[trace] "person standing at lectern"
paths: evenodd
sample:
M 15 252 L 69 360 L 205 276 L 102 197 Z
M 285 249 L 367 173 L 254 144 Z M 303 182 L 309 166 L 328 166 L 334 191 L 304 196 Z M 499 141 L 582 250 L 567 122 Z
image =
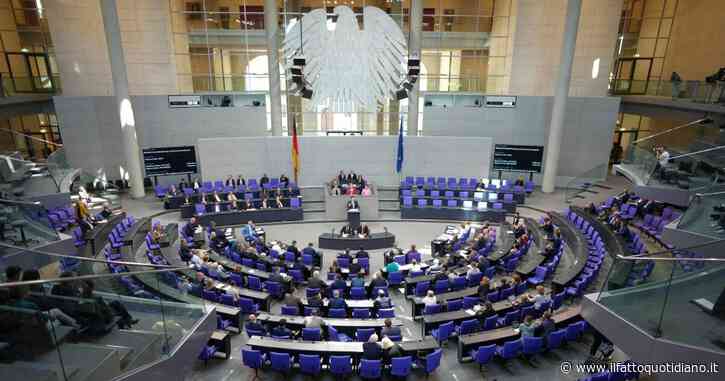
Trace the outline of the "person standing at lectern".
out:
M 348 210 L 355 209 L 359 209 L 359 204 L 357 200 L 356 200 L 354 196 L 351 196 L 351 197 L 347 204 L 347 208 Z

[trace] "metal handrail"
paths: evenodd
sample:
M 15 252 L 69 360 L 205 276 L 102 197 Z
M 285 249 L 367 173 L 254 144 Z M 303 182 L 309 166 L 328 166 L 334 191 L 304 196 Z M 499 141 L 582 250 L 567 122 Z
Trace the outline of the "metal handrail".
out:
M 172 268 L 175 266 L 136 262 L 118 261 L 96 258 L 84 257 L 71 255 L 54 253 L 35 249 L 30 249 L 0 242 L 0 247 L 15 249 L 22 252 L 31 252 L 37 254 L 51 256 L 51 257 L 66 258 L 83 261 L 96 262 L 107 264 L 115 264 L 133 266 L 140 266 L 164 269 L 168 268 Z
M 672 128 L 643 138 L 633 141 L 632 144 L 636 144 L 653 138 L 661 135 L 666 134 L 672 131 L 691 126 L 696 124 L 703 123 L 709 123 L 713 120 L 707 117 L 700 119 L 678 126 Z
M 23 281 L 0 283 L 0 287 L 13 287 L 22 286 L 39 285 L 47 283 L 54 283 L 70 281 L 86 280 L 106 278 L 112 278 L 153 273 L 161 273 L 165 272 L 189 270 L 189 268 L 184 266 L 179 267 L 175 267 L 157 270 L 147 270 L 131 271 L 119 273 L 93 274 L 89 275 L 82 275 L 73 277 L 55 278 L 44 279 L 29 281 Z
M 725 191 L 720 191 L 720 192 L 702 193 L 696 193 L 695 196 L 698 197 L 708 197 L 712 196 L 725 195 Z
M 27 201 L 13 200 L 0 198 L 0 203 L 5 203 L 17 205 L 36 206 L 42 206 L 42 203 L 39 201 Z
M 666 261 L 675 261 L 673 262 L 682 261 L 688 261 L 711 262 L 725 262 L 725 258 L 684 258 L 662 257 L 649 257 L 629 256 L 625 256 L 618 254 L 615 256 L 619 259 L 632 261 L 643 260 Z
M 669 158 L 669 160 L 673 160 L 685 157 L 687 157 L 699 154 L 713 151 L 718 150 L 725 148 L 725 144 L 720 146 L 714 147 L 698 151 L 683 154 L 679 155 Z

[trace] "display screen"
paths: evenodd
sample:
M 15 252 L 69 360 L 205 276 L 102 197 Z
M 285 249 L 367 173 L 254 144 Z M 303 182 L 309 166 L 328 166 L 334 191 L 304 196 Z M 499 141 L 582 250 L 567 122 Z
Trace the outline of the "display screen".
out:
M 143 154 L 145 173 L 147 177 L 166 175 L 173 175 L 193 173 L 197 173 L 197 166 L 195 150 L 195 146 L 182 146 L 178 147 L 173 147 L 153 148 L 143 149 Z
M 496 144 L 494 150 L 493 169 L 498 170 L 512 172 L 535 172 L 540 173 L 542 168 L 543 150 L 543 146 L 508 145 L 504 144 Z

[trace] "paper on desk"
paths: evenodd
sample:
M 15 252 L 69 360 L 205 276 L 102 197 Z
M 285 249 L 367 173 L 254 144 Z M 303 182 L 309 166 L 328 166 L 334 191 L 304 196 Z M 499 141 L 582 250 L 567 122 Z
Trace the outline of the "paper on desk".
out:
M 472 309 L 468 309 L 464 311 L 467 313 L 467 314 L 473 316 L 471 315 L 475 315 L 475 313 Z

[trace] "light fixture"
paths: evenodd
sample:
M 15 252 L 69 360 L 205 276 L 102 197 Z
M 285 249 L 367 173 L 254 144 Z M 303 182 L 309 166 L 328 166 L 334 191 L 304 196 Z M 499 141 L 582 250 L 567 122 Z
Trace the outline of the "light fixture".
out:
M 591 75 L 592 75 L 592 79 L 597 79 L 599 74 L 600 62 L 600 58 L 597 57 L 597 58 L 593 60 Z
M 40 128 L 40 133 L 44 133 L 43 134 L 47 133 L 47 129 L 43 128 L 41 130 Z

